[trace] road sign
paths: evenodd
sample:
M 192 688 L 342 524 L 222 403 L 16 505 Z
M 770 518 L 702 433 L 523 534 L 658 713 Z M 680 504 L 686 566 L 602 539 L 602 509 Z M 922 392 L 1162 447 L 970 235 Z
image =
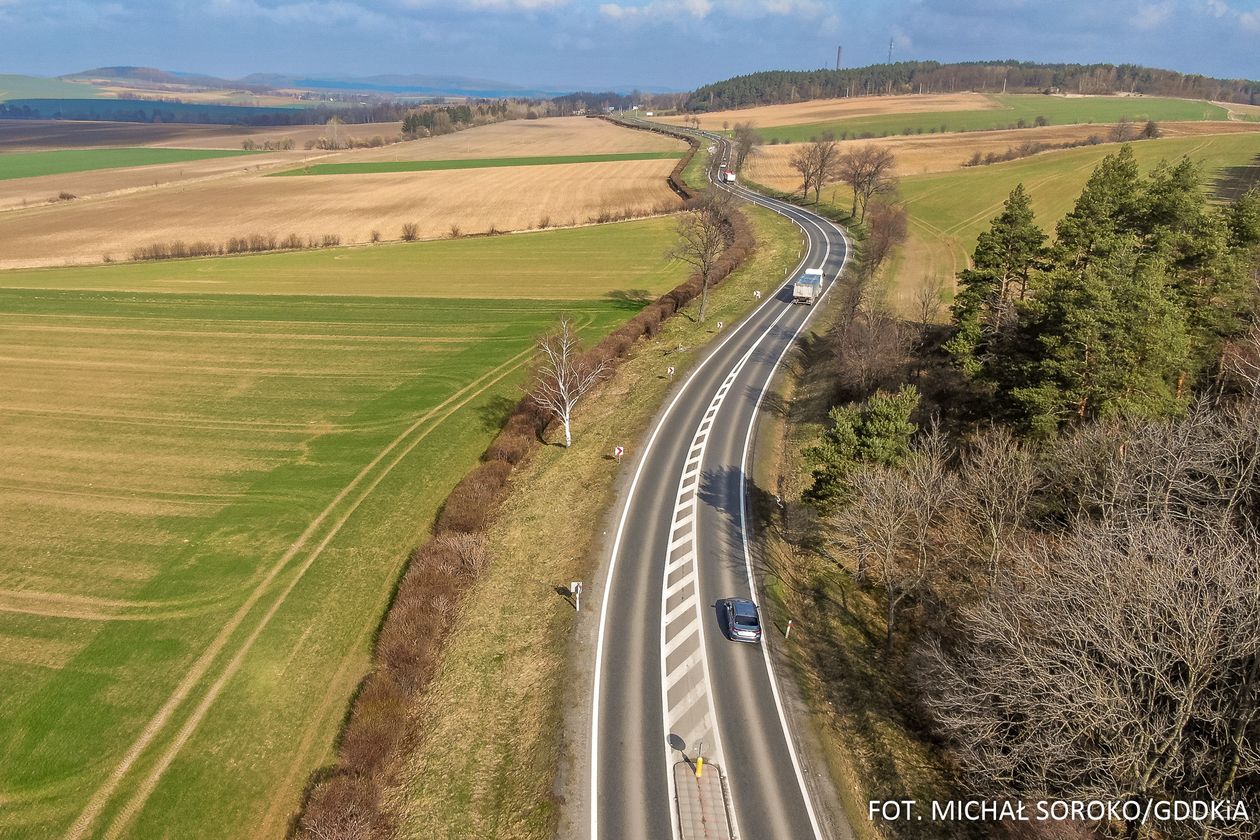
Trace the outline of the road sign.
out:
M 670 365 L 667 369 L 667 377 L 672 380 L 675 374 L 675 367 Z
M 583 587 L 582 581 L 573 581 L 570 585 L 570 592 L 573 596 L 575 600 L 575 609 L 580 612 L 580 598 Z
M 624 454 L 624 447 L 620 446 L 615 446 L 613 452 L 614 456 L 619 464 Z

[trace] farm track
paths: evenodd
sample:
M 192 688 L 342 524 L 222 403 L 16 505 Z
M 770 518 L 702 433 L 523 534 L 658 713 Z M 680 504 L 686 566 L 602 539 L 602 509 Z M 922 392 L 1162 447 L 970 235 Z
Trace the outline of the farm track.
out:
M 469 402 L 521 367 L 532 352 L 525 350 L 490 370 L 425 414 L 390 442 L 337 494 L 267 573 L 203 652 L 107 777 L 67 832 L 67 840 L 86 837 L 125 778 L 179 708 L 188 700 L 235 634 L 275 580 L 349 496 L 367 482 L 313 550 L 246 639 L 242 641 L 218 678 L 207 688 L 198 705 L 140 786 L 108 828 L 105 837 L 116 837 L 137 814 L 169 766 L 284 601 L 349 518 L 396 465 L 437 426 Z M 368 482 L 368 478 L 388 458 L 390 462 Z M 436 420 L 429 428 L 421 430 L 428 420 Z

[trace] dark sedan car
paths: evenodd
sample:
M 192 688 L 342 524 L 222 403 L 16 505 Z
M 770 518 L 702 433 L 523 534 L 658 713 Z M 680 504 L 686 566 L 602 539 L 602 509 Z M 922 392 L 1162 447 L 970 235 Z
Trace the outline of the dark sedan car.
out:
M 725 601 L 727 631 L 731 640 L 753 643 L 759 642 L 761 638 L 761 627 L 759 619 L 758 608 L 751 600 L 736 598 Z

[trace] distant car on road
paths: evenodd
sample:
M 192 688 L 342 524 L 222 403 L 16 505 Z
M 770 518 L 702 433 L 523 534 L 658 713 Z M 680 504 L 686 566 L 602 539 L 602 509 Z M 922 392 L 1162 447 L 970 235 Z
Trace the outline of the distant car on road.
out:
M 761 629 L 758 608 L 751 600 L 739 598 L 725 600 L 727 633 L 730 639 L 750 643 L 758 643 L 761 638 Z

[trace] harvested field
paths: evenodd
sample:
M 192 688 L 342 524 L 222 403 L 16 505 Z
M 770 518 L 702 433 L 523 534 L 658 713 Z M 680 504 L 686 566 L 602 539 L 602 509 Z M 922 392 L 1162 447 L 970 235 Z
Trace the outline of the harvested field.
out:
M 355 163 L 319 163 L 292 170 L 276 173 L 277 176 L 312 176 L 458 170 L 463 169 L 498 168 L 521 166 L 541 166 L 567 164 L 612 162 L 642 160 L 677 160 L 683 156 L 683 152 L 636 152 L 593 155 L 566 155 L 492 158 L 468 158 L 444 160 L 427 159 L 423 160 L 367 161 Z
M 93 263 L 103 258 L 126 259 L 135 248 L 175 240 L 221 242 L 231 237 L 254 234 L 311 237 L 336 235 L 346 244 L 368 242 L 374 230 L 385 240 L 400 239 L 402 224 L 415 223 L 420 239 L 448 236 L 453 223 L 465 234 L 535 228 L 545 219 L 552 226 L 587 223 L 588 219 L 626 214 L 642 215 L 681 204 L 665 182 L 674 160 L 662 159 L 447 171 L 348 175 L 336 178 L 266 178 L 261 176 L 304 161 L 351 163 L 397 160 L 477 158 L 535 153 L 539 155 L 671 153 L 684 149 L 682 142 L 582 117 L 494 124 L 450 135 L 379 148 L 337 153 L 305 152 L 268 153 L 249 158 L 249 169 L 237 162 L 203 161 L 178 167 L 157 167 L 7 181 L 0 190 L 0 236 L 6 246 L 0 257 L 0 268 Z M 81 200 L 47 204 L 64 189 Z
M 282 836 L 310 771 L 328 760 L 346 705 L 367 664 L 372 635 L 408 549 L 429 526 L 437 505 L 487 445 L 522 379 L 534 337 L 568 311 L 592 340 L 637 311 L 628 281 L 656 295 L 681 279 L 662 257 L 671 237 L 667 222 L 659 221 L 512 237 L 533 247 L 535 276 L 548 278 L 547 300 L 526 300 L 532 291 L 510 258 L 478 262 L 481 295 L 498 288 L 514 300 L 464 293 L 459 271 L 446 276 L 447 298 L 363 297 L 360 275 L 325 273 L 318 295 L 274 294 L 276 273 L 304 274 L 311 254 L 241 258 L 231 287 L 172 295 L 162 277 L 127 273 L 124 291 L 63 290 L 51 285 L 98 286 L 99 267 L 41 273 L 55 281 L 40 289 L 0 288 L 0 353 L 6 372 L 0 399 L 0 722 L 0 837 L 170 837 L 223 840 Z M 501 248 L 501 240 L 399 246 L 392 257 L 402 265 L 429 265 L 429 252 L 455 246 Z M 552 242 L 601 235 L 598 261 Z M 436 271 L 424 281 L 430 294 L 440 287 Z M 0 274 L 0 287 L 24 278 Z
M 405 144 L 343 153 L 328 162 L 475 158 L 602 154 L 650 151 L 686 151 L 687 143 L 659 134 L 622 128 L 605 120 L 582 117 L 563 117 L 502 122 Z
M 819 100 L 698 114 L 702 129 L 722 130 L 725 123 L 752 121 L 759 128 L 807 123 L 828 122 L 852 118 L 916 112 L 941 112 L 1001 108 L 998 103 L 983 93 L 967 93 L 890 96 L 872 96 Z M 684 125 L 684 116 L 660 117 L 661 122 Z
M 1231 119 L 1239 119 L 1249 121 L 1260 121 L 1260 105 L 1252 105 L 1228 102 L 1214 102 L 1231 113 Z
M 1095 124 L 1058 126 L 987 132 L 903 136 L 839 142 L 845 148 L 870 144 L 891 149 L 897 158 L 897 174 L 902 177 L 961 169 L 974 153 L 1002 153 L 1025 142 L 1058 144 L 1082 141 L 1093 135 L 1108 139 L 1112 126 Z M 746 164 L 747 177 L 756 182 L 785 191 L 800 189 L 799 175 L 789 166 L 789 160 L 801 144 L 783 144 L 761 146 Z M 1236 122 L 1173 122 L 1162 124 L 1161 129 L 1165 137 L 1183 137 L 1260 131 L 1260 124 Z
M 328 135 L 326 126 L 249 127 L 216 125 L 45 120 L 0 120 L 0 152 L 27 151 L 106 146 L 160 146 L 176 148 L 209 148 L 240 149 L 243 141 L 251 139 L 260 144 L 267 140 L 278 141 L 293 139 L 297 149 L 302 149 L 305 143 Z M 369 139 L 376 135 L 391 139 L 401 133 L 401 122 L 341 126 L 339 137 Z
M 162 190 L 174 185 L 209 179 L 217 179 L 275 172 L 328 153 L 317 152 L 263 152 L 251 154 L 243 159 L 238 155 L 185 162 L 118 169 L 106 169 L 0 181 L 0 211 L 10 211 L 56 202 L 62 192 L 83 199 L 143 191 Z
M 89 201 L 72 202 L 0 214 L 0 239 L 6 243 L 0 262 L 1 268 L 98 262 L 105 253 L 126 260 L 136 247 L 175 240 L 223 242 L 230 237 L 258 233 L 283 237 L 293 232 L 304 238 L 335 234 L 346 244 L 368 242 L 374 229 L 386 239 L 399 239 L 403 223 L 416 223 L 419 238 L 446 237 L 454 223 L 466 234 L 532 228 L 547 216 L 553 226 L 584 223 L 605 210 L 649 213 L 662 206 L 679 206 L 679 200 L 664 182 L 674 162 L 662 160 L 377 175 L 359 175 L 334 178 L 226 178 Z

